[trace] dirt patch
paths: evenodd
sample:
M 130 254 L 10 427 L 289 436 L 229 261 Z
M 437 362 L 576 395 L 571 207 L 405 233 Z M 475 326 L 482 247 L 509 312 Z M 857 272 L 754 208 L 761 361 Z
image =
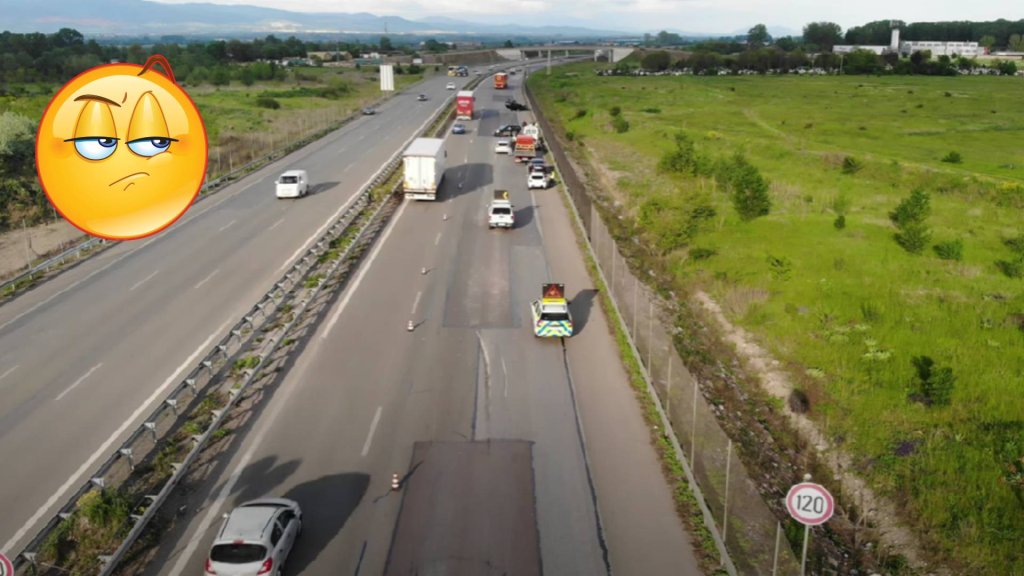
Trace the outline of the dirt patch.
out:
M 8 279 L 27 269 L 30 261 L 35 265 L 40 260 L 69 248 L 86 239 L 85 234 L 64 220 L 22 229 L 9 230 L 0 234 L 0 280 Z

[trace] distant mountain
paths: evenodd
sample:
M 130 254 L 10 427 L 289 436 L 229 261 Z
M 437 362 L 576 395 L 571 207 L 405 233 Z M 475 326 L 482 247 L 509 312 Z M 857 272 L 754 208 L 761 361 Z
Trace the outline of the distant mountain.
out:
M 3 12 L 17 18 L 6 18 L 0 29 L 15 32 L 54 32 L 63 27 L 73 28 L 87 35 L 172 35 L 306 34 L 326 33 L 373 34 L 442 34 L 474 35 L 487 34 L 504 34 L 517 36 L 558 36 L 581 37 L 622 36 L 627 34 L 620 31 L 596 30 L 573 26 L 529 26 L 519 22 L 496 24 L 483 24 L 439 16 L 416 21 L 396 16 L 379 16 L 368 13 L 306 13 L 244 5 L 222 5 L 206 3 L 166 4 L 143 0 L 5 0 Z

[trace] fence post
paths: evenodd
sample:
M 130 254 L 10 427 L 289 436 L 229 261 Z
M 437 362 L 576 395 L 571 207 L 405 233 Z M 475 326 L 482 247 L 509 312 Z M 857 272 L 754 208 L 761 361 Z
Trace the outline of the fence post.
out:
M 727 453 L 726 472 L 724 496 L 723 521 L 722 536 L 723 544 L 727 539 L 728 511 L 729 495 L 729 489 L 731 469 L 732 440 L 730 438 L 727 445 Z
M 654 374 L 652 359 L 653 349 L 653 338 L 654 306 L 653 293 L 648 295 L 649 301 L 649 326 L 647 346 L 648 346 L 648 370 L 653 380 Z
M 632 312 L 633 317 L 632 328 L 632 336 L 639 344 L 639 340 L 637 332 L 638 308 L 638 294 L 639 284 L 638 277 L 634 276 L 634 294 Z
M 693 394 L 693 412 L 692 419 L 691 442 L 691 462 L 695 462 L 695 437 L 697 421 L 697 402 L 698 396 L 697 381 L 694 377 Z
M 670 404 L 671 400 L 672 378 L 671 380 L 672 372 L 672 367 L 673 351 L 670 345 L 668 356 L 667 381 L 666 406 L 665 412 L 670 424 L 671 422 L 671 415 Z M 692 460 L 692 453 L 691 458 Z
M 775 542 L 775 546 L 772 569 L 772 576 L 776 576 L 777 572 L 778 559 L 779 553 L 781 530 L 781 522 L 777 522 L 777 532 Z
M 613 238 L 611 243 L 612 255 L 612 288 L 611 290 L 613 298 L 615 297 L 616 273 L 616 266 L 617 254 L 616 245 Z M 610 237 L 610 230 L 609 235 Z

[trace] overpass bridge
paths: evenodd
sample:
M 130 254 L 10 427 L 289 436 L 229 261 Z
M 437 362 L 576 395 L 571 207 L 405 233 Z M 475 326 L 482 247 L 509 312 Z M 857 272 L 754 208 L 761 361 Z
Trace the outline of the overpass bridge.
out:
M 481 64 L 505 61 L 516 61 L 539 57 L 545 58 L 566 57 L 575 54 L 591 52 L 595 61 L 602 58 L 606 59 L 611 62 L 618 62 L 633 52 L 636 48 L 591 44 L 583 44 L 561 45 L 534 45 L 509 48 L 457 51 L 424 55 L 424 63 L 453 64 Z

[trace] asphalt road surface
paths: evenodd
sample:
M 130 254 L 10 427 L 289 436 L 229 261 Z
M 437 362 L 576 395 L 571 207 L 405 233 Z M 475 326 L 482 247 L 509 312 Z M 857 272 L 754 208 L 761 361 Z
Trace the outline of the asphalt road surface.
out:
M 190 514 L 165 536 L 149 574 L 200 574 L 222 513 L 244 500 L 270 495 L 294 498 L 304 507 L 304 532 L 287 564 L 286 574 L 608 574 L 698 574 L 688 534 L 682 528 L 644 425 L 570 228 L 570 217 L 555 189 L 527 191 L 525 169 L 493 151 L 493 129 L 518 118 L 502 106 L 506 94 L 485 85 L 477 89 L 478 118 L 468 123 L 468 134 L 449 137 L 448 168 L 438 202 L 405 202 L 305 348 L 208 481 L 190 488 L 186 504 Z M 567 283 L 578 334 L 565 341 L 533 337 L 528 306 L 548 280 Z M 510 190 L 518 221 L 513 231 L 487 230 L 485 209 L 494 188 Z M 401 489 L 391 491 L 393 473 L 401 477 Z M 512 88 L 518 88 L 521 76 L 512 76 Z
M 414 135 L 453 92 L 444 89 L 451 79 L 460 87 L 472 78 L 433 77 L 380 105 L 377 116 L 361 117 L 319 141 L 248 176 L 191 208 L 178 223 L 153 238 L 121 243 L 0 308 L 0 458 L 4 471 L 0 476 L 0 550 L 13 556 L 69 496 L 167 392 L 272 284 L 389 157 Z M 272 183 L 284 169 L 307 169 L 314 193 L 299 200 L 277 200 Z M 428 93 L 429 101 L 416 102 L 418 92 Z

